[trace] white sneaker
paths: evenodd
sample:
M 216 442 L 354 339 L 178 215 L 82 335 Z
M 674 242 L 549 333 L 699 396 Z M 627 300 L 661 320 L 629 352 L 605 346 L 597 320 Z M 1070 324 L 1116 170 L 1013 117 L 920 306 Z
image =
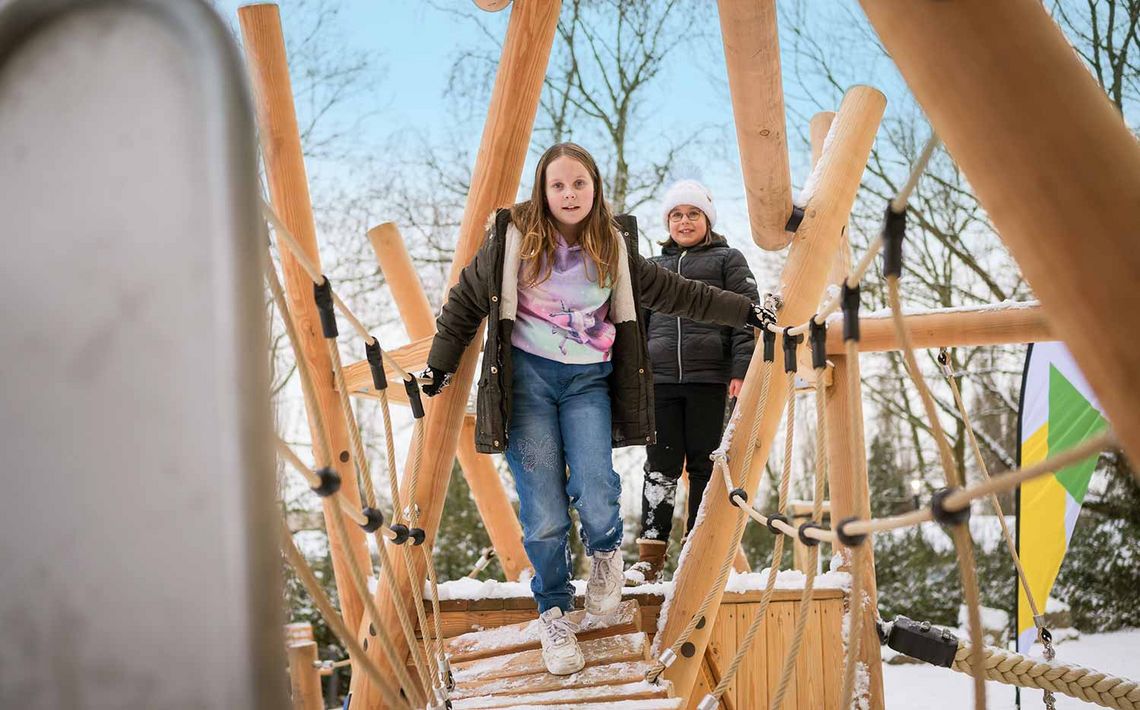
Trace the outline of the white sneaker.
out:
M 585 608 L 588 614 L 602 616 L 612 613 L 620 606 L 622 591 L 624 584 L 623 563 L 619 548 L 608 552 L 596 552 L 592 554 L 592 569 L 587 584 Z
M 580 671 L 584 666 L 584 659 L 576 638 L 574 625 L 562 612 L 560 608 L 554 607 L 541 614 L 542 629 L 540 634 L 544 662 L 549 673 L 556 675 L 569 675 Z

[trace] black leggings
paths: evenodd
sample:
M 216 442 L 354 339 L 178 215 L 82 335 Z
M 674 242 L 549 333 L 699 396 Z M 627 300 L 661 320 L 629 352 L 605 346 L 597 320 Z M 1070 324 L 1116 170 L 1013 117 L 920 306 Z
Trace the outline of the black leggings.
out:
M 642 538 L 667 541 L 671 532 L 677 481 L 685 468 L 689 475 L 689 491 L 686 531 L 691 530 L 713 467 L 710 455 L 719 445 L 723 427 L 727 390 L 724 384 L 657 384 L 654 389 L 657 442 L 647 447 L 642 515 Z

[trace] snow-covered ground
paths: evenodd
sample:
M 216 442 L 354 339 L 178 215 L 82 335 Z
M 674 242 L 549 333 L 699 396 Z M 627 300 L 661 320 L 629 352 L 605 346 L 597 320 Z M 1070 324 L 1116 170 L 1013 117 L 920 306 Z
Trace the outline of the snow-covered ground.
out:
M 971 705 L 973 694 L 971 677 L 950 670 L 926 665 L 883 666 L 887 709 L 960 710 Z M 1132 680 L 1140 680 L 1140 628 L 1112 633 L 1085 634 L 1079 639 L 1067 641 L 1056 646 L 1057 661 L 1086 667 Z M 990 681 L 987 685 L 988 710 L 1012 710 L 1016 708 L 1014 687 Z M 1057 710 L 1074 710 L 1098 707 L 1067 696 L 1057 695 Z M 1043 708 L 1041 691 L 1023 690 L 1021 704 L 1024 709 Z M 1039 655 L 1040 647 L 1034 647 L 1034 655 Z

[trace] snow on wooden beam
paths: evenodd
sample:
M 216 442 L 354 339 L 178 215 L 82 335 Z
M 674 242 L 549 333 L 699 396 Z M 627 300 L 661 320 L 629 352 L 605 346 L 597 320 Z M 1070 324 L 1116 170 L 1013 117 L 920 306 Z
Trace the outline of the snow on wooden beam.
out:
M 718 5 L 727 70 L 753 240 L 759 246 L 767 250 L 781 250 L 790 243 L 794 235 L 784 229 L 792 212 L 791 184 L 775 2 L 756 2 L 752 0 L 719 0 Z
M 917 348 L 928 348 L 1028 343 L 1054 339 L 1053 331 L 1046 319 L 1044 310 L 1035 302 L 1027 302 L 913 312 L 904 316 L 909 328 L 913 346 Z M 883 312 L 860 317 L 859 352 L 876 352 L 897 350 L 899 346 L 895 330 L 889 313 Z M 844 352 L 841 314 L 829 319 L 827 350 L 829 355 L 838 355 Z

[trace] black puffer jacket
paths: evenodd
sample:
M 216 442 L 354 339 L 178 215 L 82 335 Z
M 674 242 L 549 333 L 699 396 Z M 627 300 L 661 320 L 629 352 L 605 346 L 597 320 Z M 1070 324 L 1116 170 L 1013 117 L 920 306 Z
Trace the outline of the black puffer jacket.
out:
M 652 364 L 655 384 L 700 383 L 728 383 L 731 378 L 744 378 L 751 359 L 755 341 L 751 328 L 735 328 L 653 312 L 648 317 L 648 348 Z M 714 232 L 709 244 L 683 249 L 671 241 L 662 249 L 662 254 L 651 259 L 656 264 L 685 277 L 746 296 L 753 302 L 758 301 L 758 291 L 755 279 L 742 253 L 728 245 L 722 236 Z

